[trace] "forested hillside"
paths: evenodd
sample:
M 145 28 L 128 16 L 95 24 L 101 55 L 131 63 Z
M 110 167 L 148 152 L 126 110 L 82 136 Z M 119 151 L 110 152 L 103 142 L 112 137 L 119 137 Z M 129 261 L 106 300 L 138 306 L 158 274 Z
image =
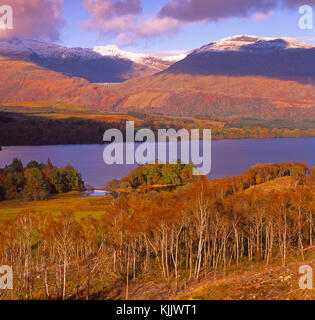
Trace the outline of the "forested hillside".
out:
M 172 191 L 130 192 L 110 201 L 104 208 L 104 214 L 96 218 L 86 215 L 79 219 L 68 209 L 60 216 L 49 212 L 43 213 L 25 210 L 14 219 L 1 225 L 0 263 L 14 266 L 16 277 L 12 298 L 37 299 L 84 299 L 131 298 L 129 288 L 142 284 L 140 288 L 152 288 L 152 282 L 159 282 L 159 290 L 173 294 L 193 281 L 198 281 L 215 272 L 222 273 L 232 269 L 241 272 L 249 264 L 280 264 L 284 266 L 292 259 L 296 261 L 308 259 L 314 243 L 314 195 L 315 169 L 310 170 L 305 164 L 293 163 L 281 163 L 268 165 L 257 165 L 240 176 L 209 181 L 204 177 Z M 264 190 L 263 185 L 278 179 L 287 179 L 292 182 L 285 184 L 281 182 Z M 259 185 L 263 188 L 252 188 Z

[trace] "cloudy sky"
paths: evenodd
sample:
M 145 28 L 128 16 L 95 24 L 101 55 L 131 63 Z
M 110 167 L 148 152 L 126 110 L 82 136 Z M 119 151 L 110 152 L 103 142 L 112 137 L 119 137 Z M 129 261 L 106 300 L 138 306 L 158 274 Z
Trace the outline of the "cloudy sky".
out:
M 153 51 L 177 51 L 194 49 L 215 40 L 237 34 L 249 34 L 261 36 L 280 36 L 295 37 L 315 44 L 315 30 L 300 30 L 298 26 L 300 16 L 298 8 L 305 4 L 311 5 L 315 8 L 315 0 L 0 0 L 0 4 L 8 4 L 13 7 L 14 15 L 14 31 L 0 31 L 0 37 L 26 37 L 59 43 L 63 45 L 87 47 L 110 44 L 114 43 L 126 49 Z

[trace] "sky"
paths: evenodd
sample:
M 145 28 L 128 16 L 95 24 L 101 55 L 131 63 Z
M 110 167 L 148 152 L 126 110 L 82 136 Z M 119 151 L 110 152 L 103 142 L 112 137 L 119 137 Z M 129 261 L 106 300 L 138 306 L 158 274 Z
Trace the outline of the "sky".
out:
M 175 53 L 195 49 L 213 41 L 239 34 L 246 34 L 266 37 L 295 37 L 315 45 L 315 29 L 303 30 L 299 29 L 299 20 L 301 16 L 298 9 L 302 5 L 311 5 L 315 10 L 315 0 L 0 0 L 0 5 L 10 4 L 13 8 L 14 30 L 0 31 L 0 38 L 19 37 L 27 37 L 56 43 L 70 47 L 89 47 L 112 44 L 116 44 L 123 49 L 153 52 L 166 51 Z

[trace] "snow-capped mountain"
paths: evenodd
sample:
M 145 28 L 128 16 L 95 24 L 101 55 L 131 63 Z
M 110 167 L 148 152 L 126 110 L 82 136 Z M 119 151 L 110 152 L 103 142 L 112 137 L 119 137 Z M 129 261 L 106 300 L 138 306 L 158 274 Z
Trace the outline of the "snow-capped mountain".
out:
M 255 75 L 292 78 L 301 77 L 310 77 L 315 78 L 315 47 L 297 39 L 281 37 L 277 38 L 264 38 L 247 35 L 238 35 L 210 43 L 187 54 L 173 55 L 136 52 L 122 50 L 115 45 L 101 46 L 90 48 L 69 48 L 59 45 L 23 39 L 0 40 L 0 56 L 29 61 L 47 69 L 68 74 L 71 76 L 84 78 L 91 82 L 103 83 L 108 82 L 121 82 L 135 77 L 151 75 L 161 72 L 172 73 L 180 73 L 202 75 Z
M 272 50 L 295 49 L 300 48 L 309 49 L 313 47 L 313 46 L 300 40 L 292 38 L 282 37 L 278 38 L 266 37 L 265 38 L 247 35 L 238 35 L 226 38 L 213 42 L 194 51 L 194 53 L 198 53 L 216 51 L 230 51 L 253 50 L 260 50 L 258 51 L 267 50 Z
M 30 61 L 44 67 L 55 71 L 67 73 L 72 76 L 82 77 L 92 82 L 120 82 L 133 77 L 151 74 L 165 70 L 174 63 L 186 57 L 186 55 L 163 57 L 148 54 L 124 51 L 114 45 L 90 48 L 69 48 L 59 45 L 24 39 L 13 39 L 9 40 L 0 40 L 0 56 L 2 56 Z
M 305 78 L 311 78 L 315 80 L 315 47 L 302 41 L 291 38 L 262 38 L 254 36 L 244 35 L 238 35 L 211 43 L 193 51 L 184 59 L 174 64 L 164 72 L 169 73 L 203 75 L 215 75 L 244 76 L 248 75 L 290 79 Z

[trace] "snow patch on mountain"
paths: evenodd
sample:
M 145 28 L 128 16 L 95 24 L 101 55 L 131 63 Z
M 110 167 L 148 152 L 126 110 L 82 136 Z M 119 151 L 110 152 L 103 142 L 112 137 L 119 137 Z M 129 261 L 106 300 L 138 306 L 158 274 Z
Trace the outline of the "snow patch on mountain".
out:
M 175 62 L 179 61 L 183 59 L 187 56 L 187 54 L 164 56 L 163 56 L 155 54 L 150 54 L 139 52 L 125 51 L 119 48 L 118 46 L 114 45 L 109 45 L 105 46 L 98 46 L 93 48 L 93 51 L 98 53 L 102 55 L 103 56 L 111 56 L 130 60 L 137 63 L 147 65 L 149 59 L 150 60 L 154 60 L 162 62 Z

